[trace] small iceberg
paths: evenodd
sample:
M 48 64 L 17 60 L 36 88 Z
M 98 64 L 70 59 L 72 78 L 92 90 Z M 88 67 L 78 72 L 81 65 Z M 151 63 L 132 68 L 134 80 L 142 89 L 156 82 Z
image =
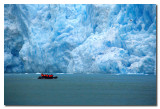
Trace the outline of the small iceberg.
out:
M 146 75 L 150 75 L 148 74 L 143 74 Z
M 55 73 L 58 74 L 66 74 L 64 73 Z

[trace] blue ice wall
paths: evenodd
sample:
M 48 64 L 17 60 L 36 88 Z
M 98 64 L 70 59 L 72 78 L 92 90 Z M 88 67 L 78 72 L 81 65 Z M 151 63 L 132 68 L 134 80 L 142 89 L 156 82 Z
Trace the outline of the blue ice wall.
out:
M 86 5 L 75 5 L 71 4 L 65 5 L 64 4 L 58 5 L 9 5 L 5 4 L 4 7 L 4 69 L 5 73 L 23 73 L 28 72 L 33 73 L 40 72 L 55 73 L 59 72 L 68 73 L 114 73 L 128 74 L 132 73 L 136 74 L 140 73 L 147 74 L 156 74 L 156 5 L 94 5 L 90 4 Z

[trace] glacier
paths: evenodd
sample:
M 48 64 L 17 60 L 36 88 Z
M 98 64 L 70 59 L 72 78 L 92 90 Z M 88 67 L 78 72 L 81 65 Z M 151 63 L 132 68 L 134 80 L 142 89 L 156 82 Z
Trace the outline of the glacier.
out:
M 35 73 L 39 72 L 54 73 L 95 73 L 118 74 L 156 74 L 156 4 L 113 4 L 115 5 L 107 4 L 4 4 L 4 73 Z

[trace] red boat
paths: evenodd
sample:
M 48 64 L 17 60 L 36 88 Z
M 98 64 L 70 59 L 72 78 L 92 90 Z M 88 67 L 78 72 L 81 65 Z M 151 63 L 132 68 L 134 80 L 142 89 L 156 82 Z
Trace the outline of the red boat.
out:
M 42 72 L 41 76 L 38 77 L 38 79 L 57 79 L 59 77 L 55 76 L 55 78 L 51 73 L 50 75 L 46 74 L 43 74 Z

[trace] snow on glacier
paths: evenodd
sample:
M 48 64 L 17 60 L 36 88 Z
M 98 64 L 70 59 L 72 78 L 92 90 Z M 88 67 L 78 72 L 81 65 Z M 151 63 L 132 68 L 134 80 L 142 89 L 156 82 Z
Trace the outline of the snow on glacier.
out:
M 63 73 L 90 73 L 131 74 L 131 73 L 136 74 L 140 73 L 147 74 L 156 74 L 156 5 L 118 5 L 86 4 L 59 4 L 50 5 L 27 4 L 17 5 L 13 4 L 11 5 L 5 4 L 4 7 L 4 69 L 5 73 L 30 73 L 34 72 Z

